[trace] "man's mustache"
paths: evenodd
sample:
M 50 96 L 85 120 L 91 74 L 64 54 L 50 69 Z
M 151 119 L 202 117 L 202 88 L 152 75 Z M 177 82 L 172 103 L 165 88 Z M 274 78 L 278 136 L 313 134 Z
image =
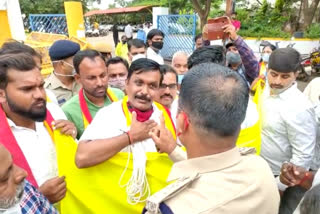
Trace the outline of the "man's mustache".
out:
M 276 84 L 270 84 L 270 86 L 271 88 L 282 89 L 284 86 Z
M 169 97 L 172 99 L 174 98 L 169 94 L 165 94 L 161 96 L 160 97 L 160 98 Z
M 144 100 L 150 102 L 151 102 L 151 99 L 146 95 L 136 95 L 135 98 L 138 99 Z

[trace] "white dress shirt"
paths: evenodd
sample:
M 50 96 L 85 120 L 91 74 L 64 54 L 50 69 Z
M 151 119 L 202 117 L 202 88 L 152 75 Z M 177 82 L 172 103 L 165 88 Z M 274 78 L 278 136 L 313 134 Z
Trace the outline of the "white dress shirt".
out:
M 55 147 L 54 143 L 51 138 L 46 128 L 42 122 L 35 122 L 35 130 L 19 126 L 17 126 L 11 119 L 7 118 L 9 126 L 10 126 L 14 136 L 28 163 L 34 176 L 37 183 L 40 186 L 49 179 L 58 176 L 57 159 Z M 60 107 L 53 103 L 47 103 L 47 107 L 50 112 L 55 120 L 60 119 L 66 119 L 64 114 Z
M 297 88 L 297 83 L 278 95 L 270 95 L 270 89 L 267 84 L 263 93 L 262 106 L 262 134 L 261 155 L 269 164 L 274 174 L 275 175 L 279 175 L 283 162 L 288 161 L 296 165 L 309 169 L 313 158 L 316 138 L 316 128 L 315 113 L 310 102 Z
M 127 38 L 132 38 L 133 36 L 133 31 L 131 25 L 128 24 L 125 28 L 125 34 Z
M 164 61 L 162 56 L 154 51 L 151 47 L 148 47 L 147 50 L 147 58 L 155 61 L 161 65 L 164 64 Z

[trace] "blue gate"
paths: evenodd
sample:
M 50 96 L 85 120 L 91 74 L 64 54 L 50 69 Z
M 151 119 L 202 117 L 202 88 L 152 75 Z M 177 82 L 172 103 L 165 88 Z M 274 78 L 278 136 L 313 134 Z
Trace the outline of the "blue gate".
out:
M 166 59 L 170 60 L 175 52 L 179 51 L 183 51 L 190 55 L 193 52 L 195 45 L 194 39 L 196 35 L 196 19 L 197 19 L 196 15 L 159 15 L 157 19 L 157 23 L 158 29 L 162 31 L 165 35 L 163 48 L 161 51 L 161 55 Z
M 32 32 L 33 31 L 35 31 L 45 33 L 49 33 L 62 34 L 67 35 L 67 24 L 65 14 L 30 14 L 29 17 L 30 24 Z

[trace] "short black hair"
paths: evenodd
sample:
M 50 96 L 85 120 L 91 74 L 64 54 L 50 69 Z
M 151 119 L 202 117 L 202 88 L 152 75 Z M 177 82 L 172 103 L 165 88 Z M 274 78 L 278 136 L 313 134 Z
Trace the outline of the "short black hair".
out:
M 127 60 L 124 59 L 120 57 L 115 57 L 108 59 L 106 63 L 106 67 L 107 67 L 111 64 L 116 64 L 121 63 L 125 66 L 128 71 L 129 69 L 129 65 L 127 61 Z
M 178 75 L 176 71 L 173 67 L 169 65 L 163 64 L 164 65 L 160 65 L 160 70 L 163 76 L 164 75 L 167 73 L 171 73 L 175 74 L 176 78 L 176 83 L 178 83 Z M 162 84 L 162 81 L 161 82 Z
M 155 70 L 159 70 L 159 72 L 161 76 L 160 82 L 158 83 L 161 83 L 163 79 L 163 76 L 160 70 L 160 65 L 156 62 L 153 60 L 145 58 L 141 58 L 132 62 L 131 66 L 129 68 L 127 80 L 128 79 L 129 81 L 133 73 L 137 73 L 137 74 L 142 72 L 146 72 Z
M 14 40 L 10 40 L 10 41 L 3 43 L 3 44 L 0 50 L 0 55 L 4 54 L 15 53 L 27 53 L 34 57 L 38 57 L 42 62 L 42 58 L 41 54 L 36 51 L 36 50 L 29 46 L 18 41 Z
M 203 63 L 194 67 L 186 73 L 182 81 L 179 97 L 179 109 L 185 112 L 189 115 L 191 121 L 198 130 L 206 134 L 211 133 L 220 136 L 235 136 L 239 133 L 241 125 L 245 118 L 249 95 L 249 90 L 246 82 L 241 75 L 224 66 L 213 63 Z
M 146 44 L 142 40 L 138 39 L 134 38 L 136 39 L 129 40 L 128 45 L 128 51 L 130 52 L 132 46 L 136 47 L 137 48 L 144 48 L 142 47 L 146 48 Z
M 301 202 L 300 209 L 300 214 L 311 214 L 318 213 L 320 208 L 320 185 L 318 184 L 305 193 L 304 197 Z
M 9 80 L 8 79 L 8 72 L 11 68 L 12 69 L 24 72 L 25 71 L 29 71 L 35 68 L 36 64 L 33 58 L 33 56 L 28 53 L 10 53 L 6 54 L 1 54 L 0 57 L 0 89 L 5 89 L 7 86 Z
M 222 65 L 225 65 L 225 49 L 222 47 L 224 46 L 216 45 L 213 45 L 209 46 L 205 46 L 197 49 L 189 56 L 188 61 L 188 68 L 190 69 L 194 66 L 203 63 L 210 62 Z
M 156 29 L 152 29 L 152 31 L 151 29 L 147 35 L 147 40 L 153 40 L 151 39 L 155 36 L 162 36 L 164 39 L 165 35 L 161 30 Z
M 202 33 L 201 33 L 197 35 L 194 40 L 195 42 L 200 38 L 202 38 Z
M 273 51 L 277 49 L 277 47 L 275 45 L 269 44 L 267 45 L 265 45 L 262 50 L 262 51 L 267 47 L 268 47 Z
M 85 58 L 89 58 L 89 59 L 93 60 L 97 57 L 101 58 L 103 61 L 104 63 L 105 61 L 105 60 L 101 53 L 95 50 L 92 50 L 88 49 L 86 50 L 78 51 L 74 56 L 73 60 L 73 64 L 76 71 L 79 75 L 79 67 L 81 63 Z

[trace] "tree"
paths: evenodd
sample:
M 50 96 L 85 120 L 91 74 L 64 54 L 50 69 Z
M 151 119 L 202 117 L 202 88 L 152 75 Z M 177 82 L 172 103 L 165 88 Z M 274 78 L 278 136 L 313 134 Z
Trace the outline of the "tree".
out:
M 301 30 L 306 30 L 311 24 L 315 15 L 317 8 L 319 4 L 320 0 L 312 0 L 312 2 L 310 6 L 308 0 L 303 0 L 301 1 L 303 13 L 303 18 L 301 15 L 300 20 L 303 24 Z
M 203 29 L 203 26 L 206 24 L 210 9 L 211 5 L 211 0 L 191 0 L 192 3 L 195 11 L 197 12 L 200 18 L 200 29 Z M 203 7 L 200 5 L 204 5 Z

